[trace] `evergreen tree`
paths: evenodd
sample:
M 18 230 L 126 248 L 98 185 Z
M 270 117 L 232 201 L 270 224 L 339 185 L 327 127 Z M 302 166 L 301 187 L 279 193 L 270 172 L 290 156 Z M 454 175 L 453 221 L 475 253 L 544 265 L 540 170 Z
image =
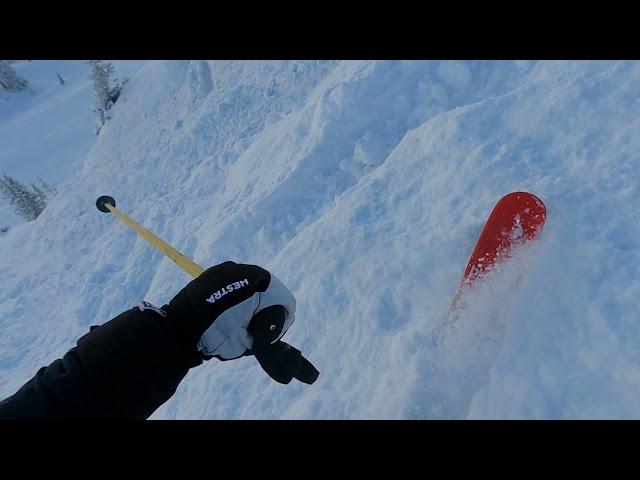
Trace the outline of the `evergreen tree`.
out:
M 27 80 L 19 76 L 11 66 L 12 61 L 2 60 L 0 63 L 0 85 L 4 90 L 11 91 L 21 91 L 28 88 L 28 84 Z
M 123 84 L 116 79 L 111 78 L 115 71 L 114 67 L 111 63 L 98 60 L 89 60 L 87 62 L 90 68 L 89 79 L 92 80 L 94 88 L 94 97 L 95 107 L 94 112 L 98 114 L 97 123 L 97 134 L 109 118 L 108 112 L 119 97 Z
M 0 181 L 0 196 L 8 200 L 13 207 L 17 214 L 29 221 L 36 219 L 45 208 L 50 198 L 55 194 L 55 190 L 40 179 L 40 186 L 31 183 L 31 189 L 17 180 L 4 174 Z

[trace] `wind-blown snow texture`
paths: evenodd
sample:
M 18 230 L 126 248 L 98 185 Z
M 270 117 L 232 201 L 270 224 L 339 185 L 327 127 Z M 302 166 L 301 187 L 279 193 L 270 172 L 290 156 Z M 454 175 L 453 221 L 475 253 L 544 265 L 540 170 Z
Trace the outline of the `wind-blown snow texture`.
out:
M 403 61 L 293 62 L 151 62 L 144 65 L 126 86 L 109 122 L 56 199 L 36 221 L 12 229 L 0 239 L 0 398 L 12 393 L 41 367 L 64 353 L 93 324 L 100 324 L 143 299 L 164 305 L 190 278 L 115 219 L 95 210 L 97 195 L 112 194 L 123 210 L 204 267 L 226 260 L 260 264 L 271 270 L 293 290 L 298 301 L 297 320 L 284 338 L 301 349 L 322 372 L 315 385 L 279 385 L 269 379 L 252 358 L 208 363 L 190 372 L 173 398 L 151 418 L 638 418 L 640 414 L 640 227 L 638 223 L 640 175 L 640 64 L 636 62 L 407 62 Z M 474 293 L 454 329 L 434 342 L 481 227 L 496 201 L 507 192 L 528 190 L 545 200 L 549 218 L 539 242 L 525 250 Z M 518 262 L 527 265 L 525 278 L 515 294 L 510 288 Z

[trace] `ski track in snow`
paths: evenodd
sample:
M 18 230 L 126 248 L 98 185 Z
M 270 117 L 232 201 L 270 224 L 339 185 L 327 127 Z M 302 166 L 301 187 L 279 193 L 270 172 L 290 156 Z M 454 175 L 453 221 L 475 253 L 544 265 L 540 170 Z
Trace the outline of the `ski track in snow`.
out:
M 640 412 L 639 326 L 640 267 L 637 213 L 639 182 L 640 65 L 636 62 L 548 62 L 262 61 L 145 62 L 127 85 L 101 135 L 69 145 L 81 158 L 59 176 L 65 188 L 36 221 L 14 227 L 0 240 L 0 395 L 10 395 L 40 368 L 64 353 L 93 324 L 100 324 L 144 298 L 160 306 L 168 301 L 190 278 L 119 222 L 95 209 L 96 196 L 112 194 L 126 213 L 205 267 L 229 259 L 266 266 L 295 292 L 298 302 L 297 319 L 285 339 L 302 350 L 322 372 L 314 386 L 275 384 L 251 358 L 206 364 L 189 372 L 174 397 L 151 418 L 637 418 Z M 521 252 L 472 294 L 454 329 L 434 342 L 481 227 L 499 197 L 519 189 L 541 196 L 548 208 L 548 221 L 539 242 Z M 0 137 L 6 146 L 0 164 L 9 169 L 27 130 L 17 137 L 15 124 L 54 112 L 76 95 L 68 92 L 64 99 L 51 96 L 24 112 L 24 94 L 0 102 L 11 106 L 0 119 Z M 521 264 L 527 271 L 518 291 L 509 289 Z M 59 68 L 35 61 L 29 68 Z M 39 171 L 25 167 L 25 174 L 37 176 Z

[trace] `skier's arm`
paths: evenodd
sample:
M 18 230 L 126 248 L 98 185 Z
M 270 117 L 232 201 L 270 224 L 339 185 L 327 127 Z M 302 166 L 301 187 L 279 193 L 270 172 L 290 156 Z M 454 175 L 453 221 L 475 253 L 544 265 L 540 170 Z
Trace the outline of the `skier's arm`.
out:
M 145 419 L 172 396 L 189 369 L 201 364 L 203 359 L 216 358 L 228 360 L 254 354 L 260 365 L 272 378 L 281 383 L 288 383 L 294 378 L 312 384 L 319 374 L 299 351 L 279 340 L 293 322 L 295 300 L 290 292 L 267 271 L 257 266 L 226 262 L 210 268 L 180 291 L 169 303 L 160 310 L 145 302 L 121 314 L 99 327 L 92 328 L 63 358 L 42 369 L 13 396 L 0 403 L 0 419 L 107 418 Z
M 202 362 L 194 345 L 190 347 L 176 340 L 175 335 L 165 316 L 152 309 L 132 308 L 80 338 L 77 345 L 61 358 L 43 368 L 13 396 L 0 403 L 0 419 L 102 419 L 106 418 L 145 419 L 171 397 L 190 367 L 198 365 Z

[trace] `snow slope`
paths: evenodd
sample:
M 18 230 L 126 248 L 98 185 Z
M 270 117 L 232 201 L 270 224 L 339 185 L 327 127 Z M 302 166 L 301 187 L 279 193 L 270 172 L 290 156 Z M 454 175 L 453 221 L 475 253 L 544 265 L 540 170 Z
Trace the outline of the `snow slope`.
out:
M 112 194 L 124 211 L 205 267 L 227 259 L 264 265 L 291 287 L 298 300 L 297 320 L 284 339 L 303 350 L 322 373 L 315 385 L 276 385 L 251 358 L 206 364 L 190 372 L 175 395 L 151 418 L 637 418 L 640 413 L 639 324 L 640 273 L 638 212 L 640 99 L 638 62 L 406 62 L 402 61 L 292 62 L 152 62 L 146 63 L 129 82 L 115 108 L 113 117 L 56 201 L 35 221 L 12 229 L 0 242 L 0 397 L 10 395 L 40 367 L 62 354 L 93 324 L 100 324 L 143 298 L 162 306 L 190 279 L 111 216 L 98 213 L 93 203 L 99 194 Z M 545 200 L 549 219 L 539 243 L 525 250 L 474 293 L 456 328 L 435 343 L 452 296 L 485 218 L 501 195 L 516 190 L 529 190 Z M 526 265 L 526 276 L 516 293 L 509 290 L 518 262 Z
M 36 182 L 39 177 L 54 187 L 60 186 L 83 160 L 96 139 L 91 82 L 87 79 L 88 67 L 83 61 L 18 61 L 12 65 L 16 72 L 28 80 L 31 90 L 18 93 L 0 92 L 0 174 L 7 174 L 24 183 Z M 115 61 L 115 78 L 125 79 L 134 74 L 145 62 L 140 61 Z M 3 199 L 0 203 L 0 226 L 20 224 L 24 222 Z M 62 76 L 65 83 L 61 86 L 56 73 Z

